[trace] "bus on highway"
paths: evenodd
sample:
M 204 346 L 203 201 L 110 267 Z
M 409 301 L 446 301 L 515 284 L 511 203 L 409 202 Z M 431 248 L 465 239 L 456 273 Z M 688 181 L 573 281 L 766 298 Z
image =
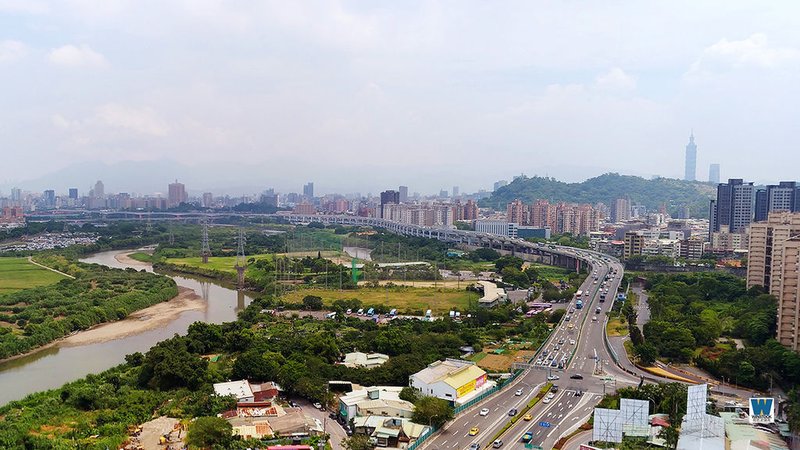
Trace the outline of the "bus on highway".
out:
M 583 291 L 582 290 L 578 290 L 575 294 L 575 298 L 579 298 L 582 297 L 583 293 Z

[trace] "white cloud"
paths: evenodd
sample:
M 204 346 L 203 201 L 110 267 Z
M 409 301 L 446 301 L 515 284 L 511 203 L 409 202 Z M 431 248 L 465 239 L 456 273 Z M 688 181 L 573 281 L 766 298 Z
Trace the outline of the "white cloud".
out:
M 704 50 L 702 55 L 692 64 L 685 76 L 691 80 L 704 79 L 718 73 L 729 71 L 733 69 L 755 68 L 762 69 L 775 69 L 800 61 L 800 49 L 789 47 L 773 47 L 769 45 L 768 37 L 762 33 L 755 33 L 745 39 L 731 41 L 724 38 Z
M 138 108 L 129 107 L 117 104 L 107 104 L 98 108 L 97 115 L 99 121 L 111 127 L 124 129 L 136 132 L 141 134 L 155 136 L 164 136 L 168 133 L 169 128 L 166 124 L 153 109 L 148 107 Z
M 106 66 L 107 62 L 104 56 L 86 45 L 77 46 L 71 45 L 66 45 L 52 50 L 48 55 L 49 61 L 54 64 L 71 67 L 88 67 L 97 68 Z
M 43 14 L 49 12 L 50 10 L 49 6 L 45 3 L 33 0 L 0 0 L 0 11 L 6 12 L 32 14 Z
M 0 42 L 0 63 L 13 61 L 23 56 L 27 53 L 27 46 L 21 42 L 13 40 L 4 40 Z
M 611 90 L 626 91 L 636 89 L 636 78 L 625 73 L 620 67 L 615 67 L 608 72 L 600 75 L 596 78 L 595 83 L 596 87 L 606 90 Z

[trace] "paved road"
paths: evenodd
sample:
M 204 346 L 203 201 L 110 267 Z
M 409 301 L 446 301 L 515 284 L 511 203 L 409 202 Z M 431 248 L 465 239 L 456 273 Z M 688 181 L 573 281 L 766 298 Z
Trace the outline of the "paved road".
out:
M 672 382 L 672 380 L 642 372 L 632 364 L 622 346 L 622 340 L 611 341 L 621 366 L 615 364 L 604 342 L 604 317 L 613 304 L 622 278 L 623 266 L 616 260 L 589 251 L 561 248 L 562 251 L 572 252 L 588 262 L 591 268 L 590 275 L 581 287 L 584 307 L 577 310 L 575 298 L 569 304 L 570 320 L 563 319 L 553 331 L 539 354 L 533 364 L 507 388 L 457 417 L 422 445 L 424 450 L 468 449 L 473 442 L 484 448 L 492 446 L 490 441 L 509 420 L 508 411 L 512 408 L 521 409 L 552 373 L 562 378 L 554 382 L 560 387 L 554 397 L 547 402 L 539 402 L 528 412 L 533 416 L 531 421 L 519 420 L 502 435 L 503 447 L 514 446 L 519 449 L 523 433 L 530 431 L 533 435 L 532 443 L 548 450 L 563 436 L 568 435 L 589 419 L 595 406 L 606 392 L 614 391 L 617 387 L 638 385 L 643 375 L 646 382 Z M 641 292 L 638 316 L 642 324 L 649 319 L 646 294 Z M 744 392 L 725 386 L 715 389 L 740 396 Z M 474 437 L 467 435 L 471 427 L 479 427 L 480 433 Z M 485 407 L 491 410 L 487 416 L 480 416 L 478 411 Z M 606 301 L 600 302 L 600 293 L 607 289 Z M 514 395 L 517 388 L 523 388 L 523 396 Z M 563 362 L 564 370 L 558 368 L 558 362 Z M 572 379 L 572 375 L 579 375 L 582 379 Z
M 642 288 L 642 286 L 637 284 L 638 285 L 632 286 L 632 291 L 636 294 L 638 298 L 637 311 L 637 325 L 641 328 L 648 322 L 650 321 L 650 310 L 648 302 L 648 295 Z
M 530 430 L 534 433 L 533 444 L 551 448 L 561 435 L 585 422 L 591 414 L 594 406 L 602 397 L 604 391 L 622 383 L 629 385 L 637 384 L 638 380 L 613 365 L 603 342 L 603 314 L 611 308 L 622 274 L 622 266 L 617 262 L 588 251 L 568 249 L 585 259 L 591 266 L 590 275 L 580 288 L 584 305 L 582 309 L 577 309 L 577 299 L 573 299 L 568 306 L 572 312 L 568 321 L 564 318 L 553 331 L 532 365 L 508 387 L 457 417 L 424 444 L 425 450 L 467 449 L 474 442 L 485 448 L 491 445 L 490 439 L 509 421 L 508 411 L 512 408 L 521 409 L 535 394 L 551 374 L 561 377 L 556 382 L 559 388 L 553 399 L 539 403 L 530 410 L 533 421 L 518 420 L 502 437 L 506 445 L 520 445 L 521 435 Z M 479 434 L 473 437 L 468 435 L 471 427 L 479 427 Z M 487 416 L 479 416 L 479 410 L 485 407 L 491 411 Z M 607 300 L 600 303 L 600 292 L 606 289 Z M 515 396 L 518 388 L 523 388 L 523 395 Z M 571 375 L 580 375 L 581 379 L 570 379 Z M 607 275 L 614 278 L 603 281 Z M 557 368 L 560 362 L 565 369 Z

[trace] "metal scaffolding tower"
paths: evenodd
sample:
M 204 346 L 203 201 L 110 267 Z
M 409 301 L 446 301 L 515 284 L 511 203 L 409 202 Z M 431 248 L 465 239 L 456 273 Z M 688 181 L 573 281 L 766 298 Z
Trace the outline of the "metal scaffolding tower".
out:
M 209 243 L 208 234 L 208 218 L 203 218 L 201 222 L 202 224 L 202 232 L 201 255 L 202 260 L 203 264 L 208 263 L 208 259 L 211 254 Z
M 237 253 L 235 263 L 235 268 L 237 272 L 237 285 L 240 290 L 244 287 L 245 275 L 245 271 L 247 266 L 247 262 L 245 254 L 245 244 L 246 238 L 244 232 L 245 231 L 240 227 L 237 242 L 238 240 Z

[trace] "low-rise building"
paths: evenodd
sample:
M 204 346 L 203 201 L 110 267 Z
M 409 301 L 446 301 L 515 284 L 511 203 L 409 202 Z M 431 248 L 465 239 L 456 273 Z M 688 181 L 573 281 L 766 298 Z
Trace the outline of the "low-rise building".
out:
M 389 360 L 389 356 L 381 353 L 374 353 L 353 352 L 345 354 L 343 364 L 344 366 L 354 368 L 360 367 L 362 368 L 371 369 L 382 365 Z
M 487 281 L 478 281 L 478 284 L 482 287 L 483 295 L 478 301 L 480 306 L 485 307 L 493 307 L 503 302 L 507 301 L 507 295 L 504 289 L 499 287 L 494 283 Z
M 513 222 L 509 222 L 501 220 L 476 220 L 474 226 L 475 231 L 477 232 L 501 236 L 505 236 L 515 238 L 517 237 L 518 224 Z
M 409 418 L 412 416 L 414 407 L 412 403 L 400 399 L 399 397 L 402 387 L 390 386 L 376 386 L 355 390 L 340 397 L 338 414 L 346 423 L 358 416 L 377 415 L 377 416 Z
M 372 443 L 378 447 L 385 448 L 394 448 L 405 449 L 412 444 L 423 435 L 429 433 L 430 431 L 428 426 L 415 423 L 407 419 L 399 418 L 389 418 L 378 416 L 365 416 L 354 419 L 354 432 L 357 434 L 363 434 L 369 436 Z
M 464 403 L 479 393 L 491 387 L 494 383 L 487 381 L 487 373 L 471 362 L 451 359 L 447 359 L 443 361 L 436 361 L 421 371 L 411 375 L 409 379 L 409 385 L 424 395 L 431 396 L 446 400 L 454 404 Z
M 238 380 L 236 381 L 232 381 L 220 383 L 214 383 L 213 388 L 216 395 L 224 397 L 225 396 L 231 396 L 236 398 L 237 402 L 251 402 L 255 401 L 255 397 L 248 380 Z

